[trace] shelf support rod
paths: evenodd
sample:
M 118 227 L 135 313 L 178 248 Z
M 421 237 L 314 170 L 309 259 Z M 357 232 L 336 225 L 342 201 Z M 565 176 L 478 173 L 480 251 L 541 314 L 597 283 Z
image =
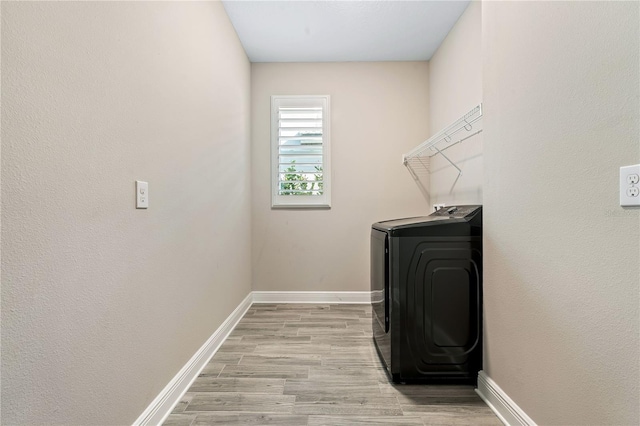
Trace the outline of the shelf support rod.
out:
M 433 148 L 449 162 L 452 166 L 458 170 L 458 176 L 461 176 L 463 173 L 461 169 L 453 162 L 439 149 L 434 145 L 432 148 Z

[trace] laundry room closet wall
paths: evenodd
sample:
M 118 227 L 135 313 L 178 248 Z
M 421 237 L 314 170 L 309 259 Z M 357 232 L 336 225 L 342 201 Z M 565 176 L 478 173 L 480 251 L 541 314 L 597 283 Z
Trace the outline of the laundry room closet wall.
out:
M 131 425 L 251 290 L 250 275 L 249 97 L 250 63 L 220 2 L 2 2 L 2 412 L 1 425 Z M 135 209 L 135 180 L 149 181 L 149 209 Z
M 428 135 L 428 62 L 383 62 L 371 63 L 252 63 L 251 99 L 252 105 L 252 183 L 253 289 L 259 291 L 369 291 L 369 236 L 371 224 L 379 220 L 428 214 L 429 203 L 402 164 L 402 154 Z M 328 210 L 293 210 L 271 209 L 270 166 L 270 95 L 330 95 L 331 109 L 332 208 Z
M 480 1 L 472 1 L 429 62 L 429 126 L 431 135 L 438 132 L 482 102 L 482 74 L 481 11 L 482 5 Z M 446 160 L 438 154 L 430 157 L 430 196 L 432 204 L 443 203 L 448 205 L 467 204 L 482 204 L 483 154 L 482 132 L 447 150 L 446 155 L 464 172 L 458 179 L 458 171 Z M 476 127 L 481 127 L 481 122 Z
M 640 4 L 636 2 L 487 2 L 483 4 L 483 75 L 485 159 L 484 200 L 484 252 L 485 372 L 539 425 L 640 425 L 638 400 L 640 379 L 639 368 L 640 209 L 625 209 L 619 206 L 619 167 L 640 162 Z

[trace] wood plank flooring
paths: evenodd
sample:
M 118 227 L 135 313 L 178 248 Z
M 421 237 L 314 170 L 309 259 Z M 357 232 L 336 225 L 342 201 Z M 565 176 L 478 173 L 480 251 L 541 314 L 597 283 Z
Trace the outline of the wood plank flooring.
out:
M 164 423 L 164 426 L 231 425 L 336 426 L 369 425 L 502 425 L 500 421 L 476 394 L 471 386 L 394 385 L 390 382 L 378 357 L 371 336 L 371 307 L 366 305 L 304 304 L 258 304 L 252 306 Z

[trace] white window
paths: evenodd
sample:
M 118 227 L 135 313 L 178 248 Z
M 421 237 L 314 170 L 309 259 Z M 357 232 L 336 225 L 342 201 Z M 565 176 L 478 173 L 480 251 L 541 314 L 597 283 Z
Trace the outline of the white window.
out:
M 271 138 L 272 208 L 330 208 L 330 179 L 331 173 L 330 162 L 329 125 L 329 96 L 271 96 Z

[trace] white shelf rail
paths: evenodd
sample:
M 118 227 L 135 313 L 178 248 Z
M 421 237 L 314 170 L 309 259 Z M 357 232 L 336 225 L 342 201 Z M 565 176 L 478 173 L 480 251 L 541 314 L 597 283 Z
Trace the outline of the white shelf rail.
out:
M 408 167 L 413 176 L 416 177 L 416 172 L 410 165 L 420 164 L 424 165 L 428 168 L 429 163 L 428 158 L 436 154 L 440 154 L 454 167 L 458 170 L 460 176 L 462 173 L 461 169 L 443 153 L 447 149 L 472 137 L 482 132 L 482 129 L 476 124 L 482 117 L 482 104 L 479 104 L 470 111 L 445 128 L 431 137 L 403 156 L 403 164 Z

